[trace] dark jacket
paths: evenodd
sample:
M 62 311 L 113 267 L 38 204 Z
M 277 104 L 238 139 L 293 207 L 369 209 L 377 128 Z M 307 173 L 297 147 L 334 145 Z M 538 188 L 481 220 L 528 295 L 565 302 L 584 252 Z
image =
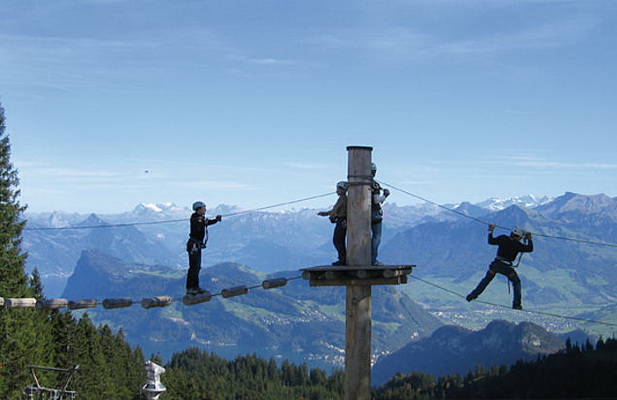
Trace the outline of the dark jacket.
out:
M 196 212 L 191 215 L 190 220 L 190 239 L 198 243 L 203 244 L 206 234 L 206 226 L 212 225 L 220 221 L 216 219 L 209 219 L 202 215 Z
M 494 238 L 492 232 L 488 234 L 488 243 L 492 245 L 498 245 L 497 257 L 508 261 L 513 262 L 517 258 L 518 253 L 531 252 L 533 251 L 533 243 L 531 239 L 525 239 L 527 243 L 521 243 L 520 241 L 512 239 L 509 235 L 502 235 Z

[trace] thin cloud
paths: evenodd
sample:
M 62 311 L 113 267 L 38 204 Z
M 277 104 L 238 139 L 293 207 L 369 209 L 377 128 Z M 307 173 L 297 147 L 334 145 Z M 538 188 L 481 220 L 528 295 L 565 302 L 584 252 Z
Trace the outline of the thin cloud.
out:
M 544 155 L 540 152 L 534 152 L 532 151 L 528 153 L 519 152 L 519 155 L 510 155 L 502 156 L 497 159 L 487 160 L 490 163 L 499 163 L 514 167 L 522 167 L 544 169 L 569 169 L 567 170 L 578 169 L 607 170 L 612 170 L 617 169 L 617 163 L 611 163 L 577 162 L 565 162 L 551 159 L 549 156 Z
M 174 187 L 191 188 L 202 187 L 206 188 L 210 191 L 215 190 L 229 190 L 252 191 L 256 189 L 255 186 L 234 181 L 224 181 L 202 180 L 200 181 L 190 180 L 188 181 L 176 181 L 171 183 Z
M 103 83 L 114 86 L 114 90 L 125 87 L 121 78 L 125 76 L 136 77 L 154 76 L 171 67 L 176 68 L 180 65 L 185 68 L 199 69 L 203 67 L 203 59 L 212 60 L 224 60 L 224 55 L 234 50 L 208 31 L 202 30 L 180 31 L 160 38 L 148 39 L 137 38 L 126 40 L 102 39 L 78 37 L 49 37 L 0 34 L 0 83 L 7 85 L 34 86 L 41 86 L 43 82 L 55 82 L 52 88 L 63 91 L 71 92 L 87 86 L 101 90 L 105 90 Z M 159 59 L 161 52 L 169 55 L 162 64 Z M 109 67 L 112 59 L 114 68 Z
M 354 29 L 334 30 L 311 38 L 306 42 L 320 47 L 340 51 L 363 52 L 369 54 L 376 54 L 385 57 L 421 61 L 433 61 L 445 56 L 466 58 L 482 56 L 487 57 L 509 52 L 525 50 L 538 50 L 570 46 L 586 38 L 597 25 L 599 21 L 590 17 L 578 17 L 573 19 L 548 22 L 544 24 L 528 27 L 522 27 L 518 30 L 507 32 L 495 32 L 468 38 L 450 39 L 419 31 L 417 29 L 404 26 L 393 26 L 376 30 Z
M 569 46 L 587 36 L 596 24 L 593 19 L 583 18 L 574 20 L 554 22 L 525 29 L 515 32 L 499 34 L 466 40 L 443 43 L 437 47 L 436 52 L 448 54 L 493 54 L 512 51 L 530 49 L 540 49 L 557 48 L 565 46 Z
M 109 171 L 101 170 L 97 170 L 89 171 L 81 169 L 66 167 L 44 167 L 46 166 L 30 167 L 20 164 L 20 171 L 27 171 L 29 177 L 39 178 L 43 177 L 48 178 L 54 177 L 67 179 L 78 178 L 111 178 L 126 175 Z
M 617 169 L 617 164 L 603 163 L 566 163 L 562 162 L 542 161 L 533 161 L 520 161 L 514 164 L 525 167 L 543 168 L 574 169 L 582 168 L 587 169 L 591 169 L 608 170 Z
M 308 171 L 313 170 L 317 170 L 321 171 L 328 168 L 325 164 L 308 163 L 292 162 L 288 162 L 284 164 L 284 165 L 291 168 L 299 170 L 304 170 Z
M 256 65 L 271 66 L 278 66 L 293 65 L 297 62 L 290 60 L 282 59 L 270 57 L 258 58 L 252 58 L 238 55 L 229 56 L 229 60 L 240 62 L 246 64 Z

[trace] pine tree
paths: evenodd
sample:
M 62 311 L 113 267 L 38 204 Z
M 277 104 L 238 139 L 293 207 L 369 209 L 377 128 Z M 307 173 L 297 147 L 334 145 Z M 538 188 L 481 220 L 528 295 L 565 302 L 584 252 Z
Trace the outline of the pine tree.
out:
M 19 182 L 17 173 L 10 160 L 11 149 L 8 135 L 5 135 L 5 120 L 4 109 L 0 105 L 0 297 L 23 297 L 26 293 L 27 278 L 24 272 L 26 254 L 21 251 L 21 235 L 25 222 L 21 218 L 22 214 L 26 208 L 21 206 L 17 199 L 21 193 L 17 188 Z
M 37 282 L 33 281 L 34 287 L 28 286 L 28 278 L 24 270 L 26 255 L 21 248 L 21 236 L 25 221 L 22 217 L 25 207 L 18 202 L 20 192 L 17 188 L 19 182 L 16 169 L 12 165 L 10 158 L 11 150 L 9 138 L 5 133 L 6 126 L 4 110 L 0 105 L 0 297 L 6 298 L 15 297 L 31 297 L 41 288 Z M 28 365 L 46 364 L 50 359 L 51 355 L 47 349 L 49 338 L 44 329 L 46 315 L 36 314 L 36 310 L 12 309 L 0 308 L 0 393 L 7 399 L 20 398 L 22 390 L 26 385 L 31 384 Z
M 34 384 L 30 375 L 29 365 L 70 368 L 78 364 L 82 366 L 77 375 L 74 386 L 85 398 L 98 399 L 112 399 L 119 392 L 122 399 L 139 398 L 139 384 L 143 379 L 143 354 L 139 348 L 132 353 L 121 332 L 114 337 L 109 327 L 95 328 L 86 313 L 78 323 L 69 312 L 61 313 L 55 310 L 11 309 L 0 307 L 0 399 L 21 399 L 24 387 Z M 26 222 L 22 215 L 26 207 L 19 204 L 18 175 L 10 160 L 11 149 L 9 139 L 5 132 L 5 119 L 4 110 L 0 105 L 0 297 L 5 298 L 33 297 L 39 300 L 43 299 L 43 286 L 36 268 L 29 278 L 25 271 L 25 262 L 27 255 L 21 248 L 22 232 Z M 50 379 L 47 383 L 53 388 L 58 382 Z

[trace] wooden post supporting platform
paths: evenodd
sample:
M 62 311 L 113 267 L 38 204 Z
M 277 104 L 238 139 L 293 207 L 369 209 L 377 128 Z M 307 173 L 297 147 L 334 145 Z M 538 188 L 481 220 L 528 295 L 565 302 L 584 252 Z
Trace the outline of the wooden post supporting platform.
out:
M 347 383 L 346 400 L 370 400 L 371 376 L 371 295 L 372 289 L 371 285 L 359 285 L 349 284 L 346 289 L 346 349 L 345 366 Z M 349 187 L 348 191 L 347 224 L 347 265 L 352 267 L 371 264 L 371 193 L 370 189 L 372 180 L 371 169 L 371 157 L 372 147 L 348 147 L 348 179 Z
M 372 285 L 407 283 L 407 275 L 411 273 L 413 265 L 379 266 L 371 266 L 371 186 L 372 182 L 371 167 L 371 147 L 352 146 L 348 148 L 348 180 L 349 184 L 347 214 L 347 266 L 322 266 L 303 269 L 303 278 L 310 281 L 310 286 L 333 286 L 342 285 L 346 286 L 346 345 L 345 369 L 347 382 L 345 400 L 370 400 L 371 388 L 371 291 Z

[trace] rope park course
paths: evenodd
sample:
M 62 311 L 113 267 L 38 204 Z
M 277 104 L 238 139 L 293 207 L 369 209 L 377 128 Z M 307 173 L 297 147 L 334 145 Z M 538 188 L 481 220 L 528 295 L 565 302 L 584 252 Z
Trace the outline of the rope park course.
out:
M 67 307 L 71 310 L 94 308 L 101 305 L 106 309 L 116 309 L 129 307 L 138 303 L 145 309 L 168 306 L 175 302 L 181 302 L 186 306 L 204 303 L 218 296 L 226 298 L 247 294 L 254 289 L 270 289 L 284 286 L 290 281 L 302 278 L 302 276 L 264 280 L 261 284 L 252 286 L 242 285 L 224 289 L 219 293 L 214 293 L 207 292 L 199 295 L 187 296 L 176 298 L 169 296 L 157 296 L 135 300 L 128 297 L 121 298 L 72 300 L 62 299 L 7 298 L 0 297 L 0 307 L 12 308 L 60 309 Z M 28 231 L 103 229 L 107 228 L 187 222 L 187 218 L 179 219 L 88 226 L 66 227 L 45 227 L 23 228 Z M 401 193 L 438 207 L 444 210 L 485 225 L 490 225 L 489 222 L 435 202 L 429 199 L 383 181 L 376 181 L 384 186 Z M 304 202 L 334 195 L 335 191 L 242 211 L 226 214 L 222 217 L 233 217 Z M 536 232 L 531 232 L 534 236 L 560 240 L 570 241 L 583 244 L 617 248 L 617 244 L 558 236 L 548 235 Z M 617 324 L 594 320 L 525 309 L 525 312 L 535 314 L 617 327 Z M 464 299 L 464 295 L 455 292 L 426 280 L 410 275 L 414 279 L 425 284 Z M 476 300 L 480 303 L 497 307 L 509 308 L 511 307 L 484 301 Z M 507 230 L 512 228 L 497 225 L 496 227 Z
M 378 183 L 371 172 L 371 157 L 372 147 L 349 146 L 347 210 L 346 222 L 347 256 L 345 265 L 315 267 L 302 269 L 302 278 L 309 281 L 310 286 L 346 286 L 345 323 L 345 350 L 346 400 L 369 400 L 371 393 L 371 318 L 372 285 L 395 285 L 407 283 L 407 279 L 415 265 L 375 265 L 371 252 L 371 204 L 373 197 L 369 192 Z M 25 308 L 54 309 L 67 307 L 75 309 L 96 307 L 99 303 L 96 299 L 70 301 L 63 299 L 38 300 L 34 299 L 0 299 L 3 306 L 10 308 Z M 285 286 L 290 279 L 297 279 L 301 277 L 271 279 L 263 281 L 261 285 L 249 287 L 244 285 L 223 289 L 218 295 L 228 298 L 246 294 L 251 290 L 260 286 L 264 289 Z M 142 308 L 164 307 L 173 303 L 174 299 L 169 296 L 158 296 L 141 299 Z M 192 294 L 182 297 L 182 301 L 186 306 L 210 301 L 214 295 L 203 289 L 199 294 Z M 130 298 L 104 299 L 103 307 L 110 309 L 130 307 L 135 301 Z M 486 222 L 461 212 L 429 201 L 431 203 L 465 217 L 487 225 Z M 302 199 L 261 208 L 253 211 L 263 210 L 306 200 Z M 587 241 L 583 243 L 605 246 L 617 247 L 615 244 Z M 130 226 L 144 223 L 115 225 L 102 225 L 96 227 Z M 390 185 L 384 185 L 412 196 L 419 197 Z M 171 221 L 156 221 L 148 224 L 186 221 L 184 219 Z M 311 199 L 327 196 L 331 193 L 306 198 Z M 613 326 L 617 325 L 597 321 L 585 320 Z M 577 239 L 554 237 L 558 239 L 581 241 Z M 440 286 L 431 284 L 435 287 L 457 294 Z M 551 314 L 559 317 L 582 320 L 578 318 L 567 317 Z M 430 284 L 427 280 L 418 279 L 419 281 Z M 250 210 L 235 215 L 251 212 Z

